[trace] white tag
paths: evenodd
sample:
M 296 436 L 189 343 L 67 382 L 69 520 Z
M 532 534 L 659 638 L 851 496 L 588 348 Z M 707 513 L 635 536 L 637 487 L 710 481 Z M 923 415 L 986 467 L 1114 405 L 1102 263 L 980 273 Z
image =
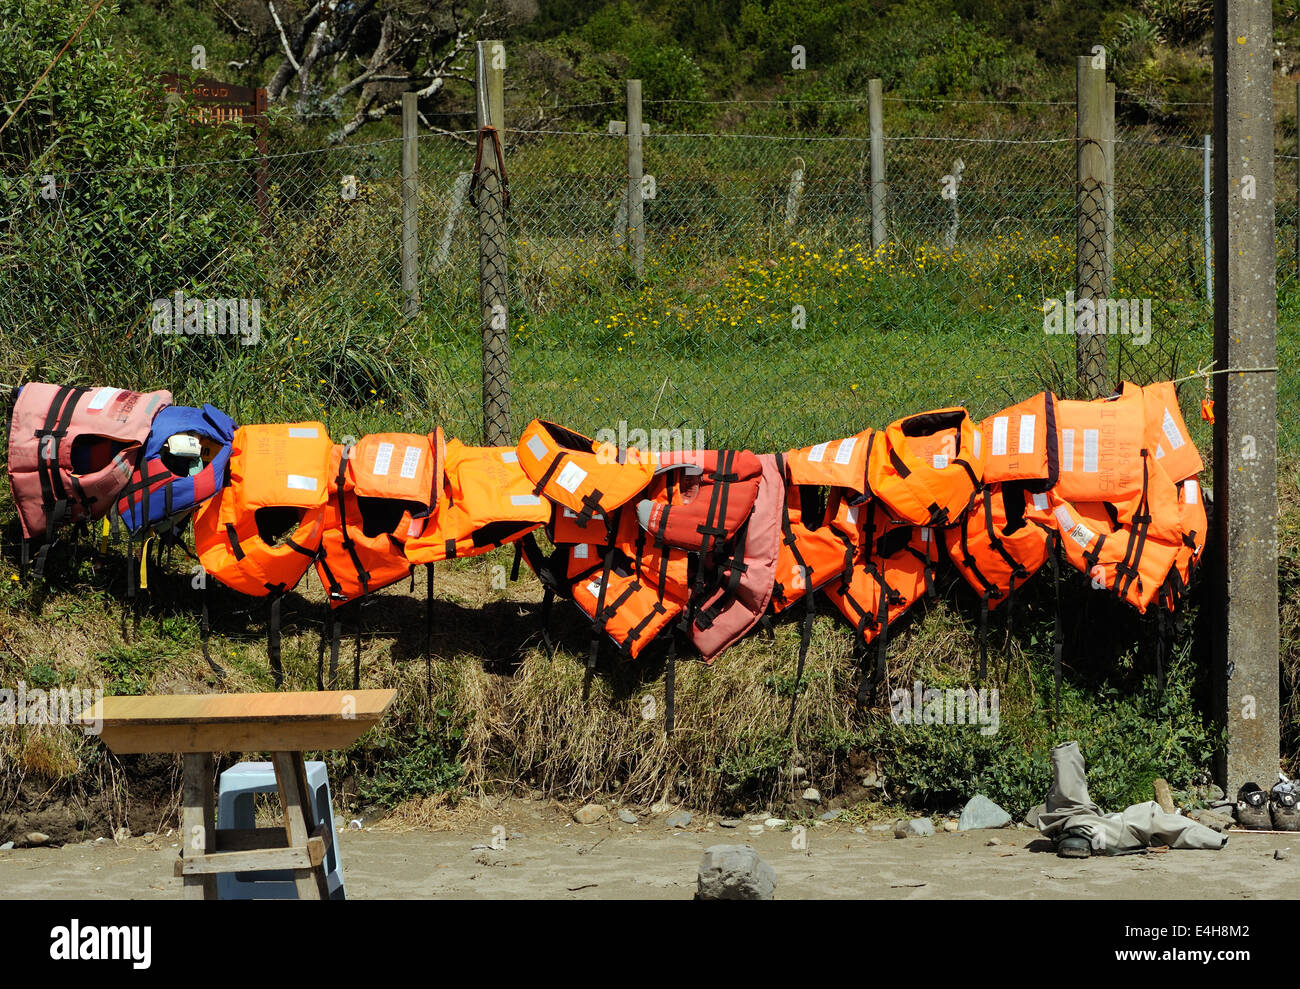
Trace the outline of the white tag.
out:
M 1059 529 L 1067 531 L 1073 527 L 1075 523 L 1068 509 L 1065 505 L 1061 505 L 1056 508 L 1054 512 Z
M 825 453 L 828 447 L 829 443 L 825 442 L 816 445 L 810 448 L 807 459 L 811 463 L 818 463 L 822 462 Z
M 1095 538 L 1095 534 L 1080 522 L 1074 526 L 1068 533 L 1071 539 L 1077 543 L 1082 548 L 1087 548 Z
M 1007 416 L 999 416 L 994 419 L 991 456 L 1006 456 L 1006 445 L 1009 421 Z
M 1156 460 L 1162 459 L 1165 455 L 1165 452 L 1161 444 L 1157 443 L 1155 452 L 1154 456 Z
M 1167 407 L 1164 412 L 1162 424 L 1162 428 L 1165 435 L 1168 439 L 1173 450 L 1178 449 L 1185 443 L 1176 422 Z
M 517 453 L 514 449 L 501 450 L 501 456 L 503 461 L 509 463 L 517 463 L 518 459 Z
M 1189 479 L 1184 484 L 1184 499 L 1185 503 L 1190 505 L 1197 504 L 1199 497 L 1199 485 L 1197 481 L 1193 479 Z
M 835 464 L 844 465 L 849 464 L 854 449 L 857 441 L 857 436 L 844 438 L 840 443 L 834 459 Z
M 422 453 L 421 448 L 416 446 L 407 446 L 405 452 L 400 473 L 400 477 L 404 479 L 415 479 L 420 462 Z
M 977 428 L 973 433 L 973 452 L 975 459 L 979 459 L 981 455 L 982 430 Z
M 924 543 L 929 543 L 931 536 L 931 529 L 928 527 L 921 527 L 921 541 Z
M 1033 413 L 1021 416 L 1018 454 L 1033 454 L 1035 445 L 1035 431 L 1036 417 Z
M 1082 472 L 1089 473 L 1098 473 L 1099 441 L 1099 429 L 1085 429 L 1083 435 L 1083 461 Z
M 540 504 L 540 497 L 533 495 L 520 495 L 516 494 L 511 496 L 511 504 L 514 506 L 534 506 Z
M 846 518 L 849 524 L 855 526 L 858 524 L 859 514 L 858 506 L 848 506 L 846 513 Z
M 526 444 L 529 451 L 536 460 L 540 461 L 544 459 L 547 454 L 547 448 L 541 437 L 537 435 L 532 435 Z
M 594 598 L 599 599 L 600 590 L 601 586 L 600 582 L 594 580 L 589 582 L 586 588 L 589 594 Z
M 87 409 L 91 411 L 98 411 L 103 409 L 108 403 L 112 399 L 118 395 L 121 389 L 113 387 L 105 387 L 99 389 L 88 404 Z
M 590 555 L 590 549 L 588 544 L 582 543 L 574 546 L 572 552 L 572 559 L 588 559 Z
M 1048 498 L 1046 493 L 1034 493 L 1032 496 L 1032 504 L 1036 510 L 1045 511 L 1048 507 Z
M 289 489 L 316 491 L 318 485 L 316 477 L 293 474 L 287 475 L 286 484 Z
M 372 470 L 372 474 L 378 477 L 387 476 L 389 469 L 392 455 L 394 451 L 394 444 L 387 442 L 381 442 L 376 452 L 375 461 Z
M 313 439 L 318 438 L 318 430 L 314 427 L 289 427 L 288 434 L 290 438 L 306 438 Z
M 557 484 L 569 492 L 574 493 L 588 475 L 586 471 L 571 461 L 566 464 L 557 477 Z
M 1061 471 L 1073 471 L 1074 428 L 1064 428 L 1061 434 L 1060 467 Z
M 935 454 L 933 457 L 933 463 L 934 469 L 939 470 L 946 469 L 949 465 L 949 457 L 945 454 Z

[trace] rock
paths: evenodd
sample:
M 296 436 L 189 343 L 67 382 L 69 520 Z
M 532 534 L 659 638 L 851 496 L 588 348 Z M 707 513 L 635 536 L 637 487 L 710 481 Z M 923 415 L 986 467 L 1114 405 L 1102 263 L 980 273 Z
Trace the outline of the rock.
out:
M 718 822 L 720 827 L 728 829 L 734 829 L 738 827 L 741 822 L 733 819 L 723 819 Z
M 1167 781 L 1162 778 L 1156 778 L 1153 782 L 1155 800 L 1160 807 L 1162 811 L 1168 814 L 1176 813 L 1171 789 Z
M 871 830 L 875 832 L 886 832 L 891 830 L 893 826 L 886 824 L 882 824 L 878 825 L 873 825 Z
M 791 778 L 797 780 L 802 779 L 806 777 L 807 773 L 805 768 L 796 766 L 791 769 Z
M 764 833 L 766 829 L 761 825 L 751 825 L 747 829 L 751 835 L 760 835 Z
M 843 811 L 841 810 L 833 810 L 822 814 L 819 819 L 820 821 L 829 822 L 837 820 L 842 815 Z
M 875 770 L 870 770 L 863 775 L 860 779 L 861 785 L 867 789 L 877 790 L 883 788 L 884 781 L 881 775 Z
M 668 802 L 660 801 L 652 805 L 651 810 L 652 814 L 659 814 L 668 812 L 672 810 L 674 805 Z
M 959 829 L 959 823 L 955 820 L 946 820 L 943 824 L 943 831 L 950 833 L 957 832 Z
M 928 817 L 914 817 L 914 819 L 901 826 L 909 836 L 916 836 L 919 838 L 929 838 L 935 831 L 935 823 Z M 893 834 L 898 834 L 897 830 Z
M 1289 858 L 1289 851 L 1281 849 L 1276 849 L 1273 856 L 1275 860 L 1285 860 Z
M 605 817 L 607 812 L 603 805 L 595 804 L 586 804 L 573 813 L 573 818 L 577 823 L 585 825 L 590 825 L 599 821 Z
M 1037 829 L 1038 825 L 1039 816 L 1047 810 L 1045 804 L 1039 804 L 1033 808 L 1026 814 L 1024 823 L 1032 828 Z
M 1234 823 L 1231 817 L 1208 810 L 1193 810 L 1188 813 L 1189 818 L 1215 830 L 1221 832 L 1225 831 Z
M 821 794 L 816 788 L 810 787 L 803 792 L 802 796 L 804 800 L 813 803 L 821 803 Z
M 705 850 L 698 871 L 696 900 L 769 900 L 773 898 L 776 882 L 776 875 L 772 867 L 763 861 L 752 847 L 745 845 L 714 845 Z
M 352 819 L 349 823 L 348 828 L 351 830 L 362 830 L 362 819 Z
M 687 811 L 679 811 L 670 815 L 667 819 L 666 823 L 669 828 L 686 828 L 691 823 L 692 815 Z
M 968 801 L 962 811 L 959 822 L 959 830 L 964 831 L 991 828 L 1001 828 L 1012 822 L 1011 815 L 986 797 L 978 794 Z
M 787 823 L 785 819 L 774 817 L 769 817 L 764 822 L 764 827 L 771 829 L 777 829 L 785 827 Z
M 50 839 L 49 835 L 39 832 L 32 832 L 25 835 L 24 840 L 25 844 L 30 847 L 36 847 L 43 846 L 49 843 Z
M 113 833 L 113 840 L 116 842 L 121 842 L 129 839 L 133 835 L 129 827 L 121 826 Z
M 867 833 L 861 826 L 856 826 L 853 828 L 853 832 L 858 834 L 865 835 Z
M 1002 842 L 996 838 L 992 838 L 985 842 L 986 847 L 992 847 L 1001 846 Z
M 1208 802 L 1213 803 L 1217 801 L 1221 801 L 1225 799 L 1224 791 L 1218 785 L 1212 784 L 1205 788 L 1205 797 Z
M 620 809 L 617 815 L 620 821 L 627 824 L 634 824 L 638 823 L 638 817 L 633 813 L 625 809 Z
M 156 838 L 156 834 L 152 832 L 147 832 L 142 836 L 144 841 L 151 841 Z
M 13 841 L 8 841 L 0 845 L 0 851 L 6 851 L 14 849 L 15 845 Z

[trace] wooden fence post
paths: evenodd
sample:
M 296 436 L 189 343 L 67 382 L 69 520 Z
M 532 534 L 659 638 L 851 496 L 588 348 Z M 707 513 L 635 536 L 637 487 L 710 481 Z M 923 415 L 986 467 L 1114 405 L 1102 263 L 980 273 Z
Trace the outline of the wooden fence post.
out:
M 644 201 L 642 189 L 643 169 L 642 98 L 641 79 L 628 79 L 626 85 L 627 115 L 626 123 L 628 184 L 627 189 L 627 243 L 633 267 L 638 280 L 644 280 Z

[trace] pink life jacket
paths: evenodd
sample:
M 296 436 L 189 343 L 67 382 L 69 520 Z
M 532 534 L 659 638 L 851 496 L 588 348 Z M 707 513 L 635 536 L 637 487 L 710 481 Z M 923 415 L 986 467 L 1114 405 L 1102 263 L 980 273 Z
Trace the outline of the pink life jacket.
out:
M 20 388 L 10 422 L 8 471 L 25 538 L 43 534 L 47 542 L 59 526 L 80 520 L 104 517 L 132 476 L 155 415 L 173 401 L 169 390 L 140 393 L 110 387 L 90 388 L 31 382 Z
M 745 635 L 756 625 L 766 611 L 773 591 L 781 534 L 782 507 L 785 499 L 785 477 L 778 458 L 770 454 L 757 457 L 762 471 L 757 494 L 749 517 L 732 541 L 713 558 L 720 579 L 694 611 L 688 635 L 706 663 L 711 663 L 718 655 Z

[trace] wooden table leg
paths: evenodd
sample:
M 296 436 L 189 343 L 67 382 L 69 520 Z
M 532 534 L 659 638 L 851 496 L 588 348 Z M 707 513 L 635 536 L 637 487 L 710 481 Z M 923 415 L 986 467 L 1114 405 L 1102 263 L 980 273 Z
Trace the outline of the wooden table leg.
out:
M 215 810 L 213 781 L 214 761 L 211 753 L 185 753 L 183 759 L 182 833 L 184 853 L 192 856 L 209 854 L 215 851 Z M 216 875 L 183 875 L 184 895 L 186 899 L 217 900 Z
M 315 814 L 306 777 L 305 764 L 301 752 L 273 752 L 271 757 L 277 780 L 287 839 L 290 846 L 306 848 L 309 840 L 316 829 Z M 299 899 L 328 899 L 328 885 L 324 858 L 313 868 L 293 870 Z

